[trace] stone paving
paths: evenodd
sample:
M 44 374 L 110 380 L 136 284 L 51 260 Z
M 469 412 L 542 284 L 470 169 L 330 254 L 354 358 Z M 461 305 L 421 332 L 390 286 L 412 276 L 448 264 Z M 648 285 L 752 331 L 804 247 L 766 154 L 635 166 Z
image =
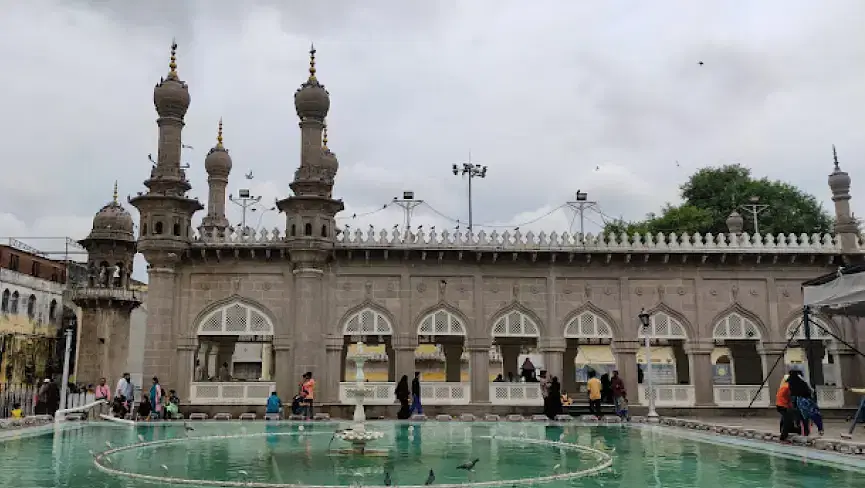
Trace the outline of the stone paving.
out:
M 23 428 L 43 425 L 52 423 L 55 419 L 51 416 L 45 415 L 38 415 L 36 416 L 30 416 L 19 419 L 5 418 L 7 419 L 0 419 L 0 431 L 6 431 L 19 429 Z

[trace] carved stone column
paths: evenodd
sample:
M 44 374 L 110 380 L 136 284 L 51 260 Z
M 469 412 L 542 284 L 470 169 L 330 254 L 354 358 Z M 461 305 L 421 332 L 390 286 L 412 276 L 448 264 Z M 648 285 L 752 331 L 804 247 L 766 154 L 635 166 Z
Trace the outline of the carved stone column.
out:
M 325 258 L 315 251 L 299 250 L 291 250 L 292 260 L 296 260 L 296 267 L 293 271 L 295 296 L 293 330 L 294 348 L 293 355 L 293 375 L 300 382 L 300 376 L 307 372 L 312 372 L 314 378 L 321 379 L 325 365 L 325 352 L 324 338 L 322 331 L 326 330 L 323 319 L 323 262 Z
M 461 358 L 463 350 L 463 344 L 444 344 L 442 347 L 445 357 L 445 376 L 446 382 L 461 382 Z
M 388 375 L 387 377 L 389 382 L 393 382 L 397 381 L 396 374 L 396 364 L 394 360 L 394 351 L 392 343 L 385 343 L 385 353 L 387 357 L 387 369 Z M 410 378 L 414 378 L 411 375 Z
M 484 337 L 470 338 L 467 341 L 467 347 L 469 354 L 471 393 L 471 403 L 489 403 L 490 376 L 489 371 L 491 339 Z
M 695 389 L 695 401 L 697 406 L 710 406 L 714 405 L 713 372 L 711 359 L 711 355 L 714 345 L 712 341 L 700 341 L 694 340 L 688 341 L 685 345 L 685 353 L 689 355 L 691 378 L 691 383 Z
M 630 402 L 635 403 L 639 401 L 637 365 L 636 354 L 640 346 L 639 341 L 620 341 L 618 340 L 613 342 L 611 346 L 616 359 L 616 367 L 625 385 Z
M 178 342 L 176 349 L 177 359 L 177 364 L 173 381 L 173 387 L 170 389 L 175 389 L 178 395 L 182 399 L 189 399 L 190 395 L 190 384 L 193 379 L 193 371 L 197 346 L 197 341 L 195 337 L 190 337 L 186 336 L 181 338 Z
M 858 387 L 863 384 L 862 359 L 856 353 L 844 346 L 840 346 L 835 354 L 839 363 L 840 375 L 839 386 L 845 387 Z M 845 390 L 844 395 L 844 407 L 858 407 L 860 401 L 861 395 L 856 394 Z
M 293 361 L 292 354 L 292 341 L 290 337 L 284 336 L 274 336 L 273 341 L 275 379 L 276 389 L 281 398 L 291 398 L 298 390 L 297 386 L 300 382 L 300 377 L 294 377 Z
M 561 379 L 563 391 L 567 392 L 570 394 L 575 394 L 577 390 L 576 379 L 576 367 L 575 362 L 578 351 L 578 344 L 576 340 L 566 341 L 566 346 L 563 354 L 562 377 Z
M 262 367 L 261 378 L 262 381 L 272 381 L 273 361 L 273 348 L 272 343 L 262 343 L 261 360 Z
M 543 356 L 545 368 L 550 378 L 554 376 L 558 377 L 561 383 L 563 375 L 563 357 L 566 347 L 566 343 L 565 338 L 551 337 L 553 338 L 542 338 L 539 342 L 539 348 Z
M 404 375 L 408 376 L 410 381 L 414 377 L 415 367 L 415 353 L 418 346 L 417 336 L 408 334 L 399 334 L 392 337 L 392 346 L 393 352 L 392 361 L 394 365 L 394 376 L 396 381 Z
M 510 372 L 513 375 L 514 379 L 518 379 L 520 365 L 518 364 L 519 360 L 520 345 L 505 344 L 499 346 L 502 358 L 502 369 L 504 378 L 507 379 Z
M 326 359 L 325 360 L 326 367 L 321 371 L 322 387 L 320 393 L 322 402 L 334 403 L 339 401 L 339 385 L 342 374 L 340 368 L 343 364 L 343 353 L 344 339 L 342 336 L 330 335 L 325 338 Z
M 178 258 L 168 253 L 164 255 L 152 255 L 146 256 L 150 265 L 148 269 L 148 286 L 146 327 L 142 376 L 149 379 L 154 376 L 167 379 L 172 377 L 172 364 L 176 357 L 174 329 L 174 311 L 175 299 L 179 294 L 177 288 L 177 275 L 175 271 L 175 266 Z
M 765 393 L 770 399 L 770 404 L 774 404 L 774 396 L 781 383 L 786 372 L 786 365 L 784 359 L 784 354 L 786 343 L 779 343 L 764 342 L 758 345 L 758 353 L 762 356 L 763 364 L 764 378 L 768 376 L 768 380 L 764 386 Z

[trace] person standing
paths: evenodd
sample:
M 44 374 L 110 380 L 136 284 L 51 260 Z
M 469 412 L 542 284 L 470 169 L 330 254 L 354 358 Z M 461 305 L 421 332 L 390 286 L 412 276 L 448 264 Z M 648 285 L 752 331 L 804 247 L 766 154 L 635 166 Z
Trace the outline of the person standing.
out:
M 48 386 L 52 380 L 45 378 L 37 393 L 36 398 L 35 415 L 45 415 L 47 412 L 47 408 L 48 404 L 47 399 Z
M 792 426 L 786 426 L 786 423 L 790 421 L 788 417 L 788 411 L 792 406 L 789 383 L 787 382 L 789 375 L 785 375 L 776 393 L 776 409 L 780 416 L 780 430 L 782 438 L 781 440 L 785 440 L 788 434 L 793 431 Z
M 548 396 L 545 402 L 547 408 L 546 409 L 545 413 L 549 419 L 553 420 L 562 413 L 562 394 L 561 385 L 557 377 L 554 376 L 549 383 L 547 394 Z
M 303 399 L 303 403 L 304 415 L 306 419 L 310 419 L 314 416 L 313 409 L 314 397 L 315 381 L 312 372 L 306 372 L 303 376 L 303 381 L 301 385 L 301 395 Z
M 527 357 L 522 365 L 520 369 L 520 375 L 523 379 L 524 382 L 538 382 L 535 373 L 535 367 L 531 360 Z
M 109 388 L 106 383 L 106 378 L 102 377 L 104 378 L 100 378 L 99 384 L 95 387 L 94 392 L 94 397 L 96 401 L 103 400 L 107 402 L 110 401 L 110 392 Z
M 588 372 L 589 378 L 587 382 L 587 386 L 589 397 L 589 405 L 590 413 L 599 418 L 601 417 L 601 387 L 602 389 L 601 381 L 596 377 L 596 373 L 593 369 Z
M 602 403 L 606 403 L 609 404 L 613 403 L 611 382 L 609 374 L 605 373 L 601 375 L 600 379 L 602 387 Z
M 421 400 L 421 388 L 419 379 L 420 377 L 420 372 L 416 371 L 413 379 L 411 383 L 411 392 L 412 400 L 410 414 L 423 414 L 423 410 Z
M 403 420 L 408 419 L 411 415 L 411 411 L 409 405 L 410 389 L 409 391 L 408 379 L 407 375 L 403 375 L 395 389 L 395 396 L 400 405 L 400 409 L 398 412 L 398 419 Z
M 163 395 L 161 386 L 157 377 L 152 377 L 152 385 L 149 392 L 149 398 L 152 411 L 152 418 L 159 419 L 163 411 L 162 398 Z
M 544 412 L 548 411 L 550 407 L 549 403 L 550 399 L 550 381 L 547 375 L 547 370 L 541 370 L 537 380 L 540 384 L 541 396 L 542 394 Z
M 623 410 L 627 411 L 627 392 L 623 381 L 619 374 L 618 370 L 613 370 L 610 385 L 612 391 L 613 403 L 615 405 L 615 409 L 617 413 Z M 619 414 L 620 418 L 623 415 Z

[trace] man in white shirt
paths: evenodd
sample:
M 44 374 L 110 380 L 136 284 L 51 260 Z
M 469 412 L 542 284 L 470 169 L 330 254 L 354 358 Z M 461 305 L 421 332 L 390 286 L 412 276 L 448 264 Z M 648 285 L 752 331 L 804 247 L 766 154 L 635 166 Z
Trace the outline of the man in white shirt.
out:
M 124 373 L 120 380 L 118 382 L 115 391 L 115 396 L 121 397 L 124 402 L 132 403 L 133 397 L 134 387 L 131 381 L 130 373 Z

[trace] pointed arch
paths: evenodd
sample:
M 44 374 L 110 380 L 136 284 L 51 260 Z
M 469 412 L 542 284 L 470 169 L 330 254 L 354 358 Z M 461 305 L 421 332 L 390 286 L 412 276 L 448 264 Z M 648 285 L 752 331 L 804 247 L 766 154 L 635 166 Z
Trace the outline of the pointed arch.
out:
M 837 336 L 842 337 L 838 328 L 834 322 L 829 318 L 821 314 L 816 314 L 812 312 L 810 316 L 810 321 L 818 326 L 811 326 L 811 337 L 815 340 L 835 340 L 824 330 L 828 330 Z M 804 327 L 800 326 L 802 319 L 802 312 L 800 311 L 791 315 L 788 319 L 787 324 L 784 330 L 784 339 L 788 341 L 792 339 L 796 341 L 805 341 Z
M 565 318 L 564 335 L 565 338 L 587 339 L 596 339 L 613 340 L 617 337 L 621 337 L 621 330 L 617 322 L 604 310 L 589 302 L 587 302 L 573 311 Z
M 444 302 L 438 304 L 429 308 L 420 314 L 420 319 L 417 323 L 417 334 L 427 336 L 467 336 L 467 319 L 463 313 L 456 308 Z
M 492 325 L 490 331 L 490 337 L 522 337 L 539 338 L 542 334 L 542 328 L 540 319 L 532 310 L 518 302 L 512 302 L 493 315 Z
M 343 336 L 366 335 L 389 336 L 394 335 L 393 317 L 387 309 L 371 301 L 367 300 L 356 306 L 349 309 L 340 321 L 340 331 Z
M 756 314 L 745 308 L 737 302 L 734 303 L 716 315 L 712 321 L 713 326 L 712 333 L 713 340 L 761 340 L 768 336 L 768 331 L 765 326 Z
M 648 312 L 650 316 L 650 338 L 657 339 L 667 339 L 686 340 L 695 336 L 692 326 L 682 314 L 674 310 L 662 302 Z M 638 338 L 645 338 L 646 335 L 644 327 L 639 327 Z
M 201 311 L 193 322 L 196 335 L 199 336 L 275 335 L 274 318 L 267 308 L 256 302 L 237 295 L 233 295 L 225 299 L 215 302 Z

